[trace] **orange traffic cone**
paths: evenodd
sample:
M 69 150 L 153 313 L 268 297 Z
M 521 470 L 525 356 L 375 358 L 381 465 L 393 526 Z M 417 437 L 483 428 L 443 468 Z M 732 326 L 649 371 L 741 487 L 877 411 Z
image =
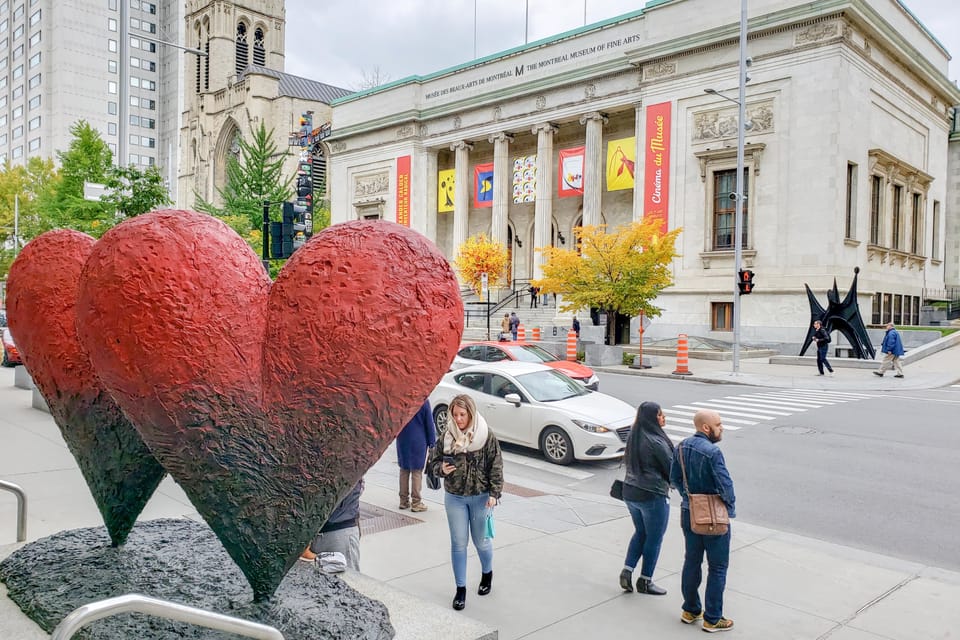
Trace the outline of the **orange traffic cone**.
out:
M 688 338 L 687 334 L 679 334 L 677 345 L 677 367 L 673 374 L 676 375 L 692 375 L 692 373 L 688 367 Z

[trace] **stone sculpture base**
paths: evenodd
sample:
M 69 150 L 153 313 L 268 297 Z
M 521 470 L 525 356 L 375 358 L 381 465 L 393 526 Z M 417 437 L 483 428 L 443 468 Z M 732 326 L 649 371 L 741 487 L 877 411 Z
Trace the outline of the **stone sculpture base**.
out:
M 273 626 L 287 639 L 354 639 L 387 640 L 395 635 L 386 606 L 357 592 L 337 576 L 324 574 L 311 564 L 299 563 L 287 574 L 274 597 L 264 603 L 254 603 L 252 589 L 207 525 L 188 520 L 168 519 L 137 523 L 124 546 L 112 549 L 105 527 L 68 530 L 23 546 L 0 563 L 0 580 L 5 583 L 9 598 L 43 629 L 50 633 L 66 615 L 81 605 L 123 594 L 138 593 Z M 93 640 L 164 639 L 173 637 L 200 640 L 220 640 L 234 636 L 209 629 L 140 614 L 124 614 L 92 622 L 74 637 Z

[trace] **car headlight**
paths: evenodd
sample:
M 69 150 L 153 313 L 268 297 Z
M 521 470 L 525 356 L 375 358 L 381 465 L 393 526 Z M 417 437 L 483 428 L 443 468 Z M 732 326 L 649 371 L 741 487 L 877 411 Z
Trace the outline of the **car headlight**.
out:
M 581 420 L 573 419 L 572 421 L 579 427 L 584 430 L 593 433 L 607 433 L 611 431 L 611 429 L 601 425 L 596 424 Z

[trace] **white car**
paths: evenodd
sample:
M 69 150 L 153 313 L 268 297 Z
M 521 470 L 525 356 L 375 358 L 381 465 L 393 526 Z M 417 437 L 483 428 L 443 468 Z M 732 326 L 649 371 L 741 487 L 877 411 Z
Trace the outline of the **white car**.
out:
M 471 366 L 447 373 L 429 397 L 438 433 L 442 432 L 448 424 L 448 403 L 458 394 L 468 394 L 475 400 L 478 410 L 493 430 L 499 440 L 539 449 L 549 462 L 564 465 L 578 460 L 601 460 L 622 457 L 626 440 L 637 410 L 627 403 L 605 394 L 589 390 L 563 373 L 542 364 L 510 361 Z

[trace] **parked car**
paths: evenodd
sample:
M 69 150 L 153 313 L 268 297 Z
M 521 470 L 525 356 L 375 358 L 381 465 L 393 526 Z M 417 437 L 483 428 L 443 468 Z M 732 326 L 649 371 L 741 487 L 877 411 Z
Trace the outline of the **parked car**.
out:
M 5 327 L 3 329 L 3 351 L 2 366 L 7 367 L 13 367 L 22 363 L 22 361 L 11 334 L 9 328 Z
M 575 460 L 602 460 L 621 457 L 637 409 L 622 401 L 602 393 L 590 391 L 565 374 L 544 364 L 506 361 L 471 366 L 449 372 L 429 396 L 439 436 L 448 425 L 448 405 L 454 396 L 467 393 L 474 399 L 480 412 L 500 440 L 540 450 L 546 459 L 555 464 L 566 465 Z
M 592 369 L 577 362 L 561 359 L 536 344 L 525 342 L 503 342 L 481 341 L 462 344 L 454 359 L 451 369 L 456 369 L 476 364 L 506 361 L 510 360 L 515 361 L 541 363 L 560 371 L 592 390 L 598 390 L 599 380 Z

